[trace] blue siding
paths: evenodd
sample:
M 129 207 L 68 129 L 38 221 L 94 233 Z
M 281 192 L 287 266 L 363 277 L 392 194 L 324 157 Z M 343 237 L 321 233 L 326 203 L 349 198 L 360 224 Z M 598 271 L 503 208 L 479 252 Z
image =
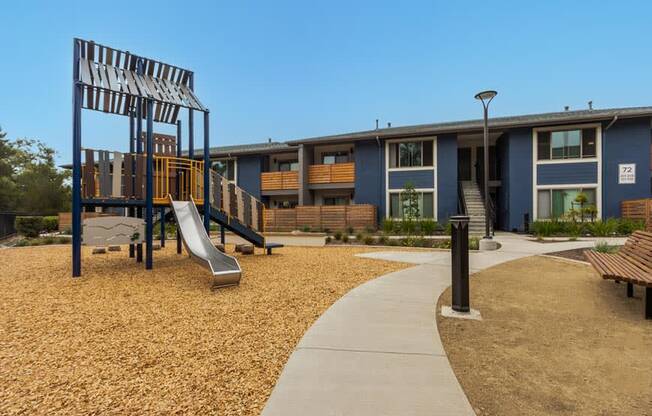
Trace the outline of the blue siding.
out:
M 354 201 L 358 204 L 371 204 L 377 206 L 378 215 L 380 219 L 384 217 L 384 176 L 384 148 L 382 143 L 378 144 L 375 140 L 364 141 L 356 142 L 354 150 L 355 166 L 355 188 Z
M 502 227 L 507 230 L 523 230 L 524 224 L 524 214 L 529 214 L 532 220 L 532 200 L 533 196 L 532 177 L 532 132 L 531 128 L 510 130 L 504 138 L 505 142 L 501 145 L 502 167 L 502 186 L 499 201 L 505 205 L 499 208 L 502 219 Z
M 618 121 L 608 130 L 603 132 L 603 167 L 603 196 L 602 205 L 604 218 L 620 216 L 620 201 L 629 199 L 646 198 L 651 197 L 650 186 L 650 118 L 640 118 L 639 119 Z M 628 185 L 618 183 L 618 167 L 619 163 L 636 163 L 636 183 Z
M 457 137 L 454 133 L 449 135 L 440 135 L 437 139 L 437 162 L 436 166 L 437 170 L 437 218 L 440 223 L 448 222 L 449 217 L 457 213 L 458 196 L 457 179 L 458 170 L 457 163 Z
M 592 184 L 597 183 L 598 173 L 598 169 L 597 162 L 586 162 L 582 163 L 570 163 L 548 164 L 537 165 L 537 185 L 543 185 Z
M 432 169 L 427 170 L 420 170 L 398 171 L 389 172 L 389 189 L 403 189 L 406 183 L 411 182 L 415 188 L 434 188 L 434 174 Z
M 239 186 L 252 195 L 260 200 L 261 192 L 261 188 L 260 177 L 262 169 L 262 157 L 258 155 L 253 155 L 251 156 L 246 156 L 238 157 L 237 162 L 237 181 Z

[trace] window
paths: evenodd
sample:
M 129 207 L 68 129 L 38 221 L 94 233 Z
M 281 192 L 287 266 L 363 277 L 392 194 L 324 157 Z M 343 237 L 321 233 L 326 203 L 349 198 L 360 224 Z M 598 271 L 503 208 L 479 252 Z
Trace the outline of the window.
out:
M 418 192 L 418 209 L 420 218 L 434 218 L 434 213 L 433 192 Z M 390 193 L 390 217 L 395 218 L 403 218 L 405 209 L 408 208 L 408 201 L 401 201 L 400 193 Z
M 288 160 L 284 161 L 279 161 L 278 164 L 278 170 L 282 172 L 287 171 L 298 171 L 298 160 Z
M 295 208 L 298 204 L 296 200 L 274 200 L 274 207 L 280 209 L 288 209 Z
M 322 154 L 322 164 L 331 164 L 344 163 L 348 163 L 350 160 L 348 152 L 331 152 Z
M 390 143 L 389 148 L 389 154 L 390 168 L 421 167 L 426 167 L 433 166 L 433 140 L 428 140 L 426 141 L 414 141 L 408 142 Z
M 213 168 L 216 172 L 230 181 L 235 181 L 235 163 L 236 163 L 234 159 L 226 159 L 224 160 L 218 160 L 213 162 Z
M 578 210 L 581 208 L 579 203 L 575 201 L 578 194 L 583 193 L 587 196 L 587 201 L 583 207 L 596 206 L 596 188 L 590 188 L 583 189 L 577 188 L 572 188 L 570 189 L 553 189 L 539 190 L 537 196 L 537 215 L 538 219 L 544 219 L 561 218 L 567 214 L 572 209 Z
M 331 206 L 338 205 L 349 205 L 350 200 L 348 196 L 335 196 L 333 197 L 324 197 L 323 200 L 323 205 Z
M 554 131 L 541 131 L 537 133 L 537 160 L 543 160 L 575 159 L 578 158 L 592 158 L 597 156 L 596 149 L 596 128 L 581 129 Z

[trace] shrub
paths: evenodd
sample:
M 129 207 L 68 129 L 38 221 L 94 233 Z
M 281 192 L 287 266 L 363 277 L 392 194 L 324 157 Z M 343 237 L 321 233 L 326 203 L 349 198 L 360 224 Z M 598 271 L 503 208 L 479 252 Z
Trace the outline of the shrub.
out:
M 32 216 L 30 217 L 16 217 L 15 223 L 15 227 L 18 233 L 23 236 L 30 238 L 34 238 L 38 237 L 40 233 L 43 229 L 43 217 L 37 216 Z
M 398 239 L 388 239 L 388 245 L 391 246 L 398 246 L 400 242 Z
M 594 250 L 601 253 L 612 253 L 618 251 L 618 246 L 608 244 L 606 241 L 597 241 L 595 245 Z
M 621 218 L 618 223 L 617 230 L 618 235 L 629 235 L 638 230 L 645 230 L 645 221 L 639 221 L 626 218 Z
M 377 230 L 369 226 L 366 226 L 365 228 L 365 232 L 368 234 L 374 234 L 376 231 Z
M 363 241 L 365 245 L 373 245 L 375 241 L 374 237 L 368 235 L 366 236 L 365 236 Z
M 334 235 L 335 240 L 340 241 L 342 239 L 343 235 L 341 231 L 337 231 Z
M 56 216 L 46 216 L 44 217 L 43 218 L 43 230 L 47 232 L 53 232 L 58 231 L 59 224 L 58 217 Z
M 363 235 L 361 232 L 358 232 L 356 235 L 356 241 L 361 242 L 362 242 L 364 236 Z
M 344 243 L 348 243 L 349 241 L 349 236 L 348 234 L 344 234 L 341 239 L 342 242 Z
M 70 227 L 66 227 L 63 232 L 63 233 L 67 235 L 71 235 L 72 233 L 72 228 Z
M 433 235 L 438 225 L 436 221 L 428 219 L 423 219 L 420 223 L 419 227 L 421 232 L 425 235 Z
M 310 232 L 311 230 L 310 226 L 306 225 L 304 225 L 301 229 L 302 232 Z
M 452 224 L 449 222 L 447 222 L 445 227 L 444 230 L 445 234 L 450 236 L 452 233 Z
M 616 233 L 618 228 L 618 221 L 612 218 L 610 218 L 604 221 L 600 220 L 588 224 L 588 232 L 594 236 L 602 237 L 600 236 L 608 236 Z
M 391 218 L 384 218 L 382 222 L 382 228 L 384 233 L 386 234 L 390 234 L 394 232 L 395 228 L 395 221 Z
M 478 237 L 470 237 L 469 240 L 469 250 L 479 250 L 479 241 L 480 241 Z
M 331 236 L 327 236 L 325 239 L 326 244 L 327 244 L 331 243 L 332 239 Z
M 401 231 L 405 234 L 409 235 L 415 232 L 416 226 L 415 221 L 414 221 L 410 219 L 404 219 L 401 223 Z
M 555 219 L 550 220 L 544 220 L 534 221 L 531 228 L 534 235 L 541 237 L 548 237 L 554 235 L 563 234 L 566 227 L 565 222 Z
M 349 226 L 346 230 L 349 235 L 353 234 L 355 230 L 354 229 L 353 227 Z
M 389 238 L 387 236 L 383 235 L 379 237 L 378 242 L 381 245 L 388 245 Z

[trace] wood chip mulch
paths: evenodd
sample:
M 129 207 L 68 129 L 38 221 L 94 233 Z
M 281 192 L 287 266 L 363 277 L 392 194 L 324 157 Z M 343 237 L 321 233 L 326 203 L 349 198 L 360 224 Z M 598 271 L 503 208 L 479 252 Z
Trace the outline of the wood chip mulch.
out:
M 154 271 L 148 271 L 127 257 L 128 250 L 92 256 L 88 247 L 83 252 L 83 278 L 70 278 L 70 246 L 32 247 L 0 250 L 0 414 L 86 415 L 91 414 L 193 414 L 248 415 L 259 414 L 292 350 L 308 327 L 335 301 L 352 288 L 372 278 L 403 268 L 408 265 L 353 257 L 356 253 L 373 251 L 367 248 L 284 248 L 275 250 L 273 255 L 238 256 L 244 273 L 240 286 L 212 291 L 209 273 L 184 255 L 177 255 L 173 244 L 155 253 Z

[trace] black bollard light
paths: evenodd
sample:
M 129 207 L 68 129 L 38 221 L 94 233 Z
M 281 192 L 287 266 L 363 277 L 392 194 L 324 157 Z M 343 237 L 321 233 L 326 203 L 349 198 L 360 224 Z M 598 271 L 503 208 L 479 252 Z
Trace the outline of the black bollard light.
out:
M 469 249 L 468 234 L 469 216 L 452 216 L 449 220 L 451 224 L 451 244 L 452 266 L 452 309 L 457 312 L 470 312 L 469 297 Z

